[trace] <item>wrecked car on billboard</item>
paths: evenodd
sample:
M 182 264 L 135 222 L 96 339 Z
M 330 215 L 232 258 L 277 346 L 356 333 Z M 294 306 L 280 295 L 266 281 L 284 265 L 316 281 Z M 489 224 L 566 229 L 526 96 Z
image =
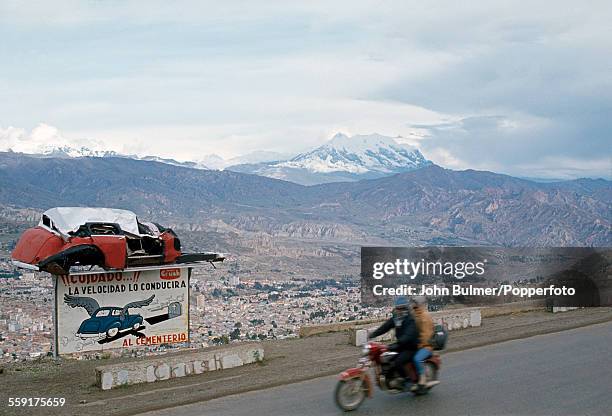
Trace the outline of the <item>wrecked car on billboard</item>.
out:
M 13 261 L 18 267 L 45 271 L 58 275 L 69 274 L 72 266 L 97 266 L 107 270 L 120 270 L 131 267 L 206 261 L 210 262 L 223 261 L 223 257 L 215 253 L 182 253 L 180 240 L 172 230 L 151 222 L 141 222 L 132 211 L 110 208 L 59 207 L 47 210 L 43 213 L 38 225 L 25 231 L 18 242 L 12 254 Z

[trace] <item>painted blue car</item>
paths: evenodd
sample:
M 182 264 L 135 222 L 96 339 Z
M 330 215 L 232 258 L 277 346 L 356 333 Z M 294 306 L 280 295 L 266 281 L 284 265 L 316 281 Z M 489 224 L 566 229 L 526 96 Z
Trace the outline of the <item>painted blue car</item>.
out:
M 142 326 L 143 318 L 140 314 L 129 314 L 126 308 L 114 307 L 101 307 L 94 312 L 90 317 L 82 322 L 76 334 L 80 339 L 93 338 L 114 338 L 120 331 L 129 330 L 137 330 Z

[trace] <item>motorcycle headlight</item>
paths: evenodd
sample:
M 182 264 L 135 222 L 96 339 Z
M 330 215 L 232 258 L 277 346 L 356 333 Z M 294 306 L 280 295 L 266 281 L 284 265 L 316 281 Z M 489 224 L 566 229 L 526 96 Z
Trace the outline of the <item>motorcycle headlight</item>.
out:
M 367 356 L 369 354 L 371 346 L 370 348 L 370 346 L 368 342 L 367 345 L 366 343 L 362 349 L 362 354 L 363 356 Z

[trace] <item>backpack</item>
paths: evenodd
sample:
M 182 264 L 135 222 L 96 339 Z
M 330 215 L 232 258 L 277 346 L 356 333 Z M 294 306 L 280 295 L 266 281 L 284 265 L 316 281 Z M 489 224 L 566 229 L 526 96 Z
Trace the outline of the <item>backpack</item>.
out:
M 434 324 L 434 332 L 431 340 L 431 344 L 434 350 L 443 350 L 446 345 L 448 337 L 448 332 L 447 328 L 443 325 L 439 324 Z

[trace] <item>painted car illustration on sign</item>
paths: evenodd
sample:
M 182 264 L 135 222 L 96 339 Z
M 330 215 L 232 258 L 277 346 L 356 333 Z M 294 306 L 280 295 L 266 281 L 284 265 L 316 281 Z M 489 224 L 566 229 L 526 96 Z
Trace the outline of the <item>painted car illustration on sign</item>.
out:
M 122 270 L 129 267 L 158 265 L 204 261 L 211 262 L 223 261 L 224 257 L 216 253 L 182 253 L 180 240 L 172 230 L 151 222 L 141 222 L 132 211 L 110 208 L 59 207 L 50 209 L 44 212 L 38 225 L 25 231 L 21 237 L 12 253 L 13 263 L 22 268 L 45 271 L 57 275 L 69 274 L 72 266 L 97 266 L 107 270 Z
M 155 294 L 144 300 L 131 302 L 121 307 L 112 306 L 106 307 L 100 307 L 97 301 L 90 297 L 85 297 L 73 296 L 66 294 L 64 297 L 64 302 L 71 307 L 83 307 L 91 317 L 82 321 L 75 335 L 81 339 L 94 338 L 104 339 L 116 337 L 122 331 L 130 330 L 137 331 L 142 329 L 143 317 L 139 314 L 129 314 L 129 308 L 141 308 L 150 304 L 154 300 Z

